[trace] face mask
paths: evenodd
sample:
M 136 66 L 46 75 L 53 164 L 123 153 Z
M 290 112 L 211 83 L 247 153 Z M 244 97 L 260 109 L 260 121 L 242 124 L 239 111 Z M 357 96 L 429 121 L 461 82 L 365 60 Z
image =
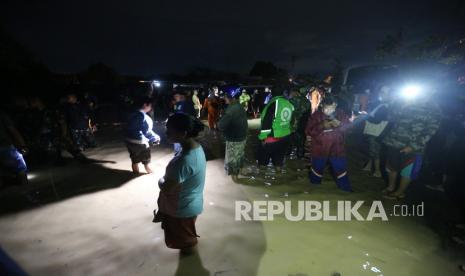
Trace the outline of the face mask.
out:
M 333 107 L 324 107 L 323 109 L 323 113 L 328 116 L 332 115 L 335 111 L 335 108 Z

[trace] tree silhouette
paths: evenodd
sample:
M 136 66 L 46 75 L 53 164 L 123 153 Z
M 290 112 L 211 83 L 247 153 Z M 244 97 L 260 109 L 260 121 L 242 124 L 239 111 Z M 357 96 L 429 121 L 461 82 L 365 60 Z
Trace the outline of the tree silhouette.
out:
M 48 68 L 43 63 L 39 62 L 35 56 L 8 33 L 4 30 L 0 28 L 0 78 L 3 88 L 10 94 L 37 94 L 41 91 L 52 88 L 52 75 Z
M 264 79 L 287 79 L 288 75 L 287 71 L 281 68 L 276 67 L 273 63 L 265 61 L 257 61 L 254 65 L 250 72 L 249 76 L 256 76 L 261 77 Z
M 376 49 L 376 54 L 378 58 L 382 58 L 391 57 L 398 55 L 401 51 L 401 47 L 403 46 L 403 34 L 402 30 L 400 30 L 395 34 L 388 34 L 379 44 Z

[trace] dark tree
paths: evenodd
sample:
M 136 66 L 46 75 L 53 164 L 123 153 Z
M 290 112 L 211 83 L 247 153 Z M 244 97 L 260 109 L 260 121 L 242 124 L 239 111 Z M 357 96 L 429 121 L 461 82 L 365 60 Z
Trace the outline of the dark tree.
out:
M 288 76 L 288 72 L 284 69 L 276 67 L 273 63 L 264 61 L 257 61 L 254 65 L 249 74 L 251 76 L 261 77 L 264 79 L 286 79 L 287 81 Z
M 15 40 L 12 36 L 2 29 L 0 27 L 0 79 L 2 87 L 7 94 L 14 95 L 23 94 L 37 95 L 46 90 L 50 90 L 52 86 L 52 75 L 48 68 L 42 63 L 28 50 Z
M 340 88 L 342 85 L 343 84 L 344 72 L 345 67 L 343 66 L 342 62 L 339 58 L 335 58 L 333 64 L 334 64 L 331 74 L 333 76 L 332 85 L 333 89 L 333 93 L 338 93 Z
M 400 30 L 395 34 L 390 34 L 385 37 L 385 39 L 380 42 L 376 49 L 376 53 L 377 57 L 381 58 L 392 57 L 399 55 L 401 51 L 400 52 L 402 45 L 403 47 L 403 34 L 402 30 Z
M 89 66 L 88 69 L 80 74 L 82 81 L 88 84 L 94 85 L 105 84 L 110 85 L 114 85 L 118 79 L 118 75 L 114 69 L 107 65 L 103 63 L 97 63 Z

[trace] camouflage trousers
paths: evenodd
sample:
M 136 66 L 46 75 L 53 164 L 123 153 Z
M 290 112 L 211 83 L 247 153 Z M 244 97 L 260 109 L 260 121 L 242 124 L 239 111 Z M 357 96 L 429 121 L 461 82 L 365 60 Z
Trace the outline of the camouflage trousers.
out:
M 246 140 L 238 142 L 236 142 L 226 141 L 225 164 L 225 169 L 228 175 L 238 175 L 244 163 L 245 157 L 245 150 Z
M 82 151 L 88 148 L 96 147 L 96 144 L 94 136 L 91 130 L 89 129 L 82 129 L 84 130 L 77 129 L 73 129 L 72 128 L 71 133 L 72 140 L 76 147 L 80 149 Z
M 372 159 L 379 159 L 380 157 L 381 147 L 381 143 L 377 141 L 377 137 L 369 135 L 367 135 L 368 141 L 368 149 L 369 157 Z

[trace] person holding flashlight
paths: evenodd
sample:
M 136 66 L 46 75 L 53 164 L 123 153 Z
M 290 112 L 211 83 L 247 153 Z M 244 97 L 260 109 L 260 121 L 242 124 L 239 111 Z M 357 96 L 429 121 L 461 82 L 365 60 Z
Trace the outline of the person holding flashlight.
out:
M 328 94 L 323 100 L 321 108 L 312 115 L 307 122 L 306 131 L 306 135 L 311 137 L 312 146 L 311 151 L 311 167 L 309 175 L 310 183 L 315 184 L 321 184 L 325 168 L 328 161 L 331 165 L 338 189 L 348 192 L 352 192 L 352 188 L 349 179 L 347 169 L 347 159 L 345 153 L 345 133 L 351 124 L 349 117 L 341 110 L 337 108 L 337 103 L 335 98 Z
M 415 98 L 412 97 L 412 93 L 407 93 L 408 97 L 400 98 L 401 102 L 392 105 L 392 107 L 389 121 L 392 125 L 390 130 L 383 140 L 383 144 L 387 147 L 386 154 L 386 168 L 388 172 L 388 187 L 382 191 L 386 193 L 385 198 L 392 199 L 400 199 L 404 198 L 407 189 L 411 181 L 417 178 L 421 168 L 423 151 L 430 138 L 435 134 L 439 127 L 441 116 L 440 110 L 435 104 L 430 101 L 429 91 L 423 90 L 417 92 Z M 399 174 L 401 176 L 399 185 L 396 190 L 396 181 Z M 409 88 L 409 91 L 413 89 Z
M 5 172 L 14 174 L 16 177 L 17 183 L 22 185 L 28 183 L 27 176 L 27 171 L 28 169 L 25 161 L 23 155 L 27 153 L 28 149 L 23 138 L 8 115 L 0 111 L 0 172 Z M 0 187 L 2 184 L 2 179 L 3 175 L 0 175 Z

